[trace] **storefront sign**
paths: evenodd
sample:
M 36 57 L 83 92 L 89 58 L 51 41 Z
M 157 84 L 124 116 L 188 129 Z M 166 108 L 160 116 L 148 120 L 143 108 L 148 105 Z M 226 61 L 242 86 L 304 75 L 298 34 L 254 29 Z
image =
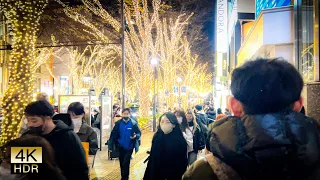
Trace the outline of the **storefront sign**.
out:
M 228 42 L 230 43 L 234 30 L 236 23 L 238 19 L 237 3 L 237 0 L 234 0 L 234 2 L 232 6 L 231 5 L 231 10 L 229 19 L 228 24 Z
M 228 42 L 228 27 L 228 23 L 227 18 L 228 20 L 228 14 L 227 10 L 228 0 L 218 0 L 217 3 L 217 18 L 216 22 L 217 22 L 216 28 L 217 41 L 216 39 L 217 46 L 216 44 L 217 52 L 223 52 L 221 53 L 227 52 Z
M 291 0 L 256 0 L 256 19 L 259 16 L 262 10 L 271 8 L 287 6 L 291 5 Z

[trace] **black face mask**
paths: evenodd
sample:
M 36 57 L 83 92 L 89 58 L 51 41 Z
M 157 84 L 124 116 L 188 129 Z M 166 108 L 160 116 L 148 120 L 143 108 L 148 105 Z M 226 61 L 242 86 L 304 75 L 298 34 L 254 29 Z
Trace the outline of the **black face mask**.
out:
M 33 134 L 37 134 L 38 135 L 42 134 L 43 130 L 42 131 L 43 125 L 41 125 L 37 127 L 29 127 L 29 132 L 31 132 Z
M 129 117 L 123 117 L 124 120 L 127 121 L 129 120 Z

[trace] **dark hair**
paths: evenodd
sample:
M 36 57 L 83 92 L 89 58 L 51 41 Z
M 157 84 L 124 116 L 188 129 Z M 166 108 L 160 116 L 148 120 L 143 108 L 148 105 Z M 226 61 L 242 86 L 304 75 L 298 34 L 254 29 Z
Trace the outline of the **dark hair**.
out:
M 222 109 L 220 108 L 217 109 L 217 114 L 222 114 Z
M 290 107 L 295 101 L 299 100 L 303 86 L 303 80 L 301 76 L 294 66 L 281 58 L 267 59 L 260 58 L 253 61 L 249 61 L 240 67 L 235 69 L 232 74 L 231 90 L 235 98 L 240 101 L 243 105 L 244 112 L 247 114 L 263 114 L 277 112 Z
M 203 106 L 201 105 L 196 105 L 195 108 L 196 109 L 199 111 L 203 110 Z
M 185 111 L 182 109 L 180 109 L 176 111 L 176 114 L 181 117 L 182 117 L 182 122 L 180 126 L 181 126 L 181 129 L 184 133 L 188 127 L 189 129 L 189 126 L 187 120 Z
M 54 158 L 54 151 L 52 147 L 49 142 L 45 139 L 39 136 L 31 135 L 25 135 L 21 137 L 13 140 L 12 140 L 7 143 L 1 148 L 7 152 L 3 154 L 5 159 L 10 159 L 10 151 L 11 147 L 42 147 L 42 162 L 39 166 L 39 174 L 29 174 L 27 175 L 28 179 L 57 179 L 57 177 L 63 177 L 60 170 L 56 165 Z
M 305 109 L 304 106 L 303 106 L 300 112 L 301 113 L 304 115 L 306 115 Z
M 114 104 L 113 107 L 113 109 L 117 109 L 121 107 L 117 104 Z
M 215 111 L 215 108 L 212 106 L 210 106 L 209 109 L 209 111 Z
M 30 103 L 25 109 L 25 115 L 28 116 L 48 116 L 52 117 L 54 115 L 54 111 L 53 107 L 49 102 L 45 101 L 37 101 Z
M 71 103 L 68 107 L 68 108 L 67 112 L 70 113 L 74 113 L 76 115 L 80 115 L 85 114 L 85 112 L 83 104 L 79 102 L 75 102 Z
M 158 132 L 160 129 L 162 133 L 162 131 L 160 127 L 160 123 L 163 116 L 166 116 L 169 120 L 171 123 L 172 124 L 176 126 L 175 129 L 176 127 L 180 128 L 180 124 L 179 124 L 175 114 L 171 112 L 166 112 L 168 113 L 165 113 L 159 117 L 158 124 L 159 124 L 158 128 Z
M 125 111 L 129 111 L 127 112 L 131 113 L 131 109 L 129 108 L 124 108 L 122 111 L 123 114 Z

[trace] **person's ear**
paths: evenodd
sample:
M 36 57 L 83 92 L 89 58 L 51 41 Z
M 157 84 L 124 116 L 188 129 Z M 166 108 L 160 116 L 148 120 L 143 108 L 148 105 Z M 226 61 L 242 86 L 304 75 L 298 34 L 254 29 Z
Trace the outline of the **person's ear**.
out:
M 228 106 L 234 115 L 235 116 L 236 116 L 240 117 L 243 113 L 243 108 L 242 103 L 235 98 L 233 97 L 229 97 L 228 102 Z
M 297 112 L 300 112 L 303 106 L 303 99 L 301 96 L 298 101 L 297 99 L 296 103 L 295 101 L 293 105 L 293 110 Z

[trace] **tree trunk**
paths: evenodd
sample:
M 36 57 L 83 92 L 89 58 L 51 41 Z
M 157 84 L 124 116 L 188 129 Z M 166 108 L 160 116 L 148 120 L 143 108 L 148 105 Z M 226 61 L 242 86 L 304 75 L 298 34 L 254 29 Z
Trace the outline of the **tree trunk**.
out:
M 9 69 L 10 73 L 8 89 L 5 93 L 3 99 L 3 105 L 2 103 L 4 117 L 2 125 L 1 145 L 17 137 L 22 118 L 24 114 L 24 109 L 32 100 L 34 80 L 34 74 L 31 72 L 35 62 L 35 45 L 37 37 L 36 33 L 38 29 L 40 16 L 42 14 L 43 10 L 47 4 L 47 0 L 40 0 L 36 1 L 32 0 L 27 0 L 7 1 L 1 0 L 3 10 L 7 19 L 12 22 L 13 38 L 12 51 L 10 57 Z

